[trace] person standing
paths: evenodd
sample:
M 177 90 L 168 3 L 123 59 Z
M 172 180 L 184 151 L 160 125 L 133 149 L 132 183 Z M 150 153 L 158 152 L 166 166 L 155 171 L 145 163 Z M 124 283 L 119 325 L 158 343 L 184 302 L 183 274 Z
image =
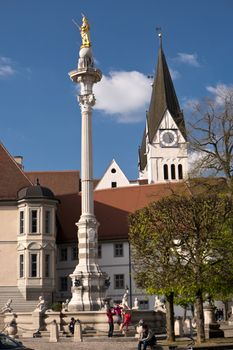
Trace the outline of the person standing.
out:
M 108 337 L 112 337 L 113 336 L 114 326 L 113 318 L 114 312 L 111 308 L 108 308 L 106 313 L 108 320 L 109 328 L 108 333 Z
M 122 318 L 121 313 L 122 315 L 122 309 L 118 304 L 114 304 L 114 308 L 113 309 L 116 316 L 116 322 L 120 327 L 120 325 L 122 322 Z
M 128 330 L 128 329 L 131 319 L 131 315 L 128 310 L 123 310 L 122 313 L 123 318 L 123 322 L 120 327 L 121 332 L 125 326 L 126 330 L 127 332 Z
M 69 325 L 69 330 L 72 335 L 74 334 L 74 331 L 75 321 L 74 317 L 72 317 L 70 322 Z

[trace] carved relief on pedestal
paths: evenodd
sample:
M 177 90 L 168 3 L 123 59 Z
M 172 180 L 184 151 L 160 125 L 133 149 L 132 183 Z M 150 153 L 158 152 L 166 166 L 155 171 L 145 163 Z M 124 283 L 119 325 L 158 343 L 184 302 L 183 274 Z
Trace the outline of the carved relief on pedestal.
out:
M 92 228 L 90 228 L 88 232 L 88 238 L 90 242 L 94 242 L 96 237 L 95 233 L 96 233 L 94 229 Z

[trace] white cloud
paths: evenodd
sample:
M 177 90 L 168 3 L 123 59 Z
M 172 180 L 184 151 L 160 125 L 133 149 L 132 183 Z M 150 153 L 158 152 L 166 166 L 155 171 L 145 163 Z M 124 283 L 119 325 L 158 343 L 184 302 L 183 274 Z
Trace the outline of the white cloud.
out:
M 125 123 L 135 123 L 145 119 L 145 112 L 148 107 L 151 95 L 151 84 L 147 77 L 141 73 L 136 71 L 111 71 L 108 76 L 103 76 L 103 77 L 100 83 L 94 86 L 94 91 L 96 98 L 96 103 L 95 108 L 115 118 L 118 122 Z
M 203 154 L 202 152 L 193 151 L 189 153 L 188 160 L 188 165 L 189 169 L 192 169 L 195 165 L 197 163 L 202 160 L 204 155 Z
M 184 53 L 178 53 L 178 55 L 175 59 L 176 61 L 187 64 L 192 66 L 199 67 L 200 65 L 197 59 L 197 55 L 196 53 L 192 54 Z
M 182 108 L 187 111 L 193 111 L 195 106 L 197 106 L 198 105 L 200 101 L 198 99 L 194 98 L 189 98 L 186 97 L 182 98 Z
M 213 86 L 208 86 L 206 87 L 207 91 L 208 91 L 214 95 L 214 97 L 216 104 L 220 106 L 223 105 L 227 97 L 228 97 L 232 96 L 233 92 L 233 84 L 229 85 L 223 84 L 218 83 L 215 87 Z
M 174 70 L 170 68 L 169 69 L 171 76 L 172 79 L 175 80 L 180 78 L 180 73 L 176 70 Z
M 203 176 L 207 176 L 210 175 L 209 171 L 205 166 L 205 160 L 206 154 L 203 152 L 199 151 L 193 151 L 188 154 L 188 173 L 189 173 L 191 177 Z
M 14 65 L 10 58 L 2 56 L 0 56 L 0 77 L 8 77 L 14 75 L 16 72 Z

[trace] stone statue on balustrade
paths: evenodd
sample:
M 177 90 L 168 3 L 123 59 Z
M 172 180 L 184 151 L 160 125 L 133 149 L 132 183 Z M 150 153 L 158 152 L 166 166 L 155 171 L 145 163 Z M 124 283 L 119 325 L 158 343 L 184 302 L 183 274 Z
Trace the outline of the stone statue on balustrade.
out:
M 137 310 L 139 309 L 139 301 L 137 297 L 135 297 L 134 302 L 134 307 L 133 305 L 132 309 Z
M 1 308 L 1 312 L 3 313 L 10 312 L 14 311 L 13 310 L 12 306 L 11 308 L 12 299 L 8 299 L 8 300 L 5 305 Z
M 157 313 L 158 311 L 166 313 L 166 310 L 165 303 L 162 301 L 161 300 L 158 296 L 155 296 L 155 298 L 154 309 Z
M 39 296 L 38 304 L 37 305 L 35 310 L 33 311 L 45 312 L 47 308 L 46 307 L 46 303 L 43 297 L 44 296 Z
M 68 310 L 69 299 L 65 299 L 67 300 L 64 302 L 62 302 L 62 312 L 67 312 Z
M 130 289 L 126 288 L 125 292 L 122 298 L 121 308 L 122 307 L 124 309 L 130 309 L 129 305 L 128 304 L 128 300 L 129 290 Z

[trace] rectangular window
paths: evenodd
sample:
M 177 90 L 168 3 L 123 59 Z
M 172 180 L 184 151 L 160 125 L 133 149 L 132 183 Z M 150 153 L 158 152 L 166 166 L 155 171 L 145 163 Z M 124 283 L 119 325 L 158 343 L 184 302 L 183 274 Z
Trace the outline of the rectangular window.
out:
M 124 274 L 116 274 L 118 275 L 114 275 L 114 289 L 124 289 L 125 287 L 124 278 Z
M 46 234 L 50 234 L 51 232 L 51 212 L 48 210 L 46 210 L 45 213 L 45 232 Z
M 21 254 L 19 256 L 19 277 L 22 278 L 24 277 L 24 256 L 25 255 Z
M 111 186 L 112 188 L 116 188 L 117 186 L 117 182 L 111 182 Z
M 72 260 L 78 260 L 78 248 L 79 247 L 76 246 L 72 247 Z
M 140 300 L 139 303 L 139 309 L 144 310 L 150 309 L 149 308 L 149 301 L 147 300 Z
M 37 254 L 31 254 L 30 257 L 30 277 L 37 277 Z
M 67 248 L 61 248 L 60 251 L 60 261 L 67 261 Z
M 60 291 L 67 291 L 68 287 L 67 281 L 67 277 L 60 277 Z
M 31 213 L 31 233 L 37 233 L 37 223 L 38 225 L 37 215 L 38 211 L 36 210 L 32 210 Z
M 20 211 L 20 234 L 23 234 L 24 232 L 24 211 Z
M 98 259 L 101 259 L 102 257 L 102 245 L 100 244 L 98 244 L 98 254 L 97 252 L 98 256 Z
M 114 244 L 114 257 L 123 257 L 123 244 L 121 243 L 118 243 Z
M 46 278 L 50 277 L 50 256 L 51 255 L 47 254 L 45 256 L 45 277 L 48 277 Z

